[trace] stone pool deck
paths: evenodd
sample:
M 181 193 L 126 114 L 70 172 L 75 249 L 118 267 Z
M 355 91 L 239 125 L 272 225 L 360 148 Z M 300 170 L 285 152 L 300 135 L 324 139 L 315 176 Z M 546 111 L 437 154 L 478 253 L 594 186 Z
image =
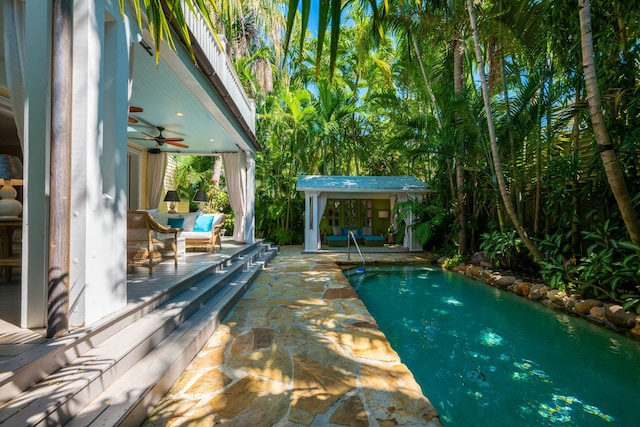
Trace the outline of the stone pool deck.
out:
M 299 247 L 285 247 L 265 269 L 169 391 L 157 405 L 143 426 L 210 426 L 218 424 L 234 426 L 441 426 L 438 414 L 377 325 L 344 276 L 336 261 L 346 261 L 347 255 L 343 253 L 302 254 Z M 385 262 L 428 262 L 422 253 L 364 253 L 366 263 Z

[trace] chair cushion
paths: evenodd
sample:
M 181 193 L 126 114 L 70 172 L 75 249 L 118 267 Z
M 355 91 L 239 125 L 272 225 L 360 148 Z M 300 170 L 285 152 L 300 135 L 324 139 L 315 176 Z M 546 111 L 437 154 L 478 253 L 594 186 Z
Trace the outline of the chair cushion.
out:
M 207 232 L 211 231 L 214 218 L 214 214 L 207 214 L 203 215 L 199 215 L 196 219 L 193 229 L 194 232 Z
M 349 231 L 352 231 L 353 233 L 356 237 L 357 239 L 360 235 L 361 237 L 361 229 L 357 227 L 345 227 L 344 230 L 344 234 L 347 235 L 348 235 Z
M 172 228 L 182 228 L 184 224 L 184 218 L 168 218 L 168 226 Z
M 366 236 L 368 235 L 372 235 L 372 227 L 366 226 L 364 227 L 362 227 L 362 235 Z
M 338 226 L 333 226 L 332 228 L 333 236 L 341 236 L 342 234 L 342 228 Z
M 214 214 L 214 219 L 211 227 L 222 224 L 225 217 L 225 215 L 221 213 L 219 214 Z

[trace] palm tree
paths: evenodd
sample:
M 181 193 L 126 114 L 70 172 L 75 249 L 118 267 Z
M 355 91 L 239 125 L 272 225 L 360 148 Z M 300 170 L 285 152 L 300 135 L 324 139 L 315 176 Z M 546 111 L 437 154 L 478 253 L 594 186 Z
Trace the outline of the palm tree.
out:
M 185 20 L 184 13 L 184 9 L 196 10 L 200 12 L 204 18 L 206 23 L 213 32 L 214 26 L 211 17 L 212 12 L 218 12 L 217 6 L 210 0 L 143 0 L 144 8 L 148 21 L 149 30 L 155 42 L 155 46 L 156 62 L 159 62 L 161 42 L 165 39 L 169 45 L 173 47 L 174 43 L 170 27 L 171 22 L 175 23 L 177 31 L 183 40 L 193 58 L 195 58 L 192 48 L 191 40 L 188 27 Z M 133 4 L 138 25 L 142 29 L 142 17 L 141 13 L 142 9 L 140 0 L 134 0 Z M 125 10 L 125 0 L 119 0 L 120 11 L 124 16 Z
M 590 0 L 578 0 L 580 23 L 583 66 L 586 83 L 587 97 L 592 125 L 609 185 L 617 203 L 632 243 L 640 245 L 640 224 L 625 182 L 625 178 L 612 145 L 602 111 L 601 99 L 593 56 L 593 44 L 591 26 L 591 15 Z
M 499 154 L 492 114 L 488 83 L 485 73 L 484 68 L 485 67 L 481 49 L 476 18 L 473 4 L 473 0 L 467 0 L 467 6 L 474 42 L 479 75 L 481 83 L 488 127 L 491 151 L 496 178 L 501 197 L 506 210 L 513 225 L 526 247 L 527 247 L 537 262 L 543 261 L 544 257 L 527 234 L 525 230 L 519 221 L 507 189 Z

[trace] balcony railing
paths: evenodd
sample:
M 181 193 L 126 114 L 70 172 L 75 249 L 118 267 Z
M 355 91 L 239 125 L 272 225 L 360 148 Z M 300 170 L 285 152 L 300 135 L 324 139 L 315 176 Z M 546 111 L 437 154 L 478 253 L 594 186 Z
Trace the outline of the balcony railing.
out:
M 215 72 L 225 87 L 247 124 L 255 136 L 255 103 L 246 94 L 229 58 L 223 51 L 220 46 L 218 41 L 198 12 L 195 14 L 183 3 L 183 7 L 185 20 L 193 36 L 194 40 L 200 47 Z

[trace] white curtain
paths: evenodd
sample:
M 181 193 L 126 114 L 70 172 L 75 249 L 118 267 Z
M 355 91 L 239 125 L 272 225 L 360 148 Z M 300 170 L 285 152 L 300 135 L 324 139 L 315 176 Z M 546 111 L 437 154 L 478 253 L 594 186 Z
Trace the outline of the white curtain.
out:
M 167 157 L 166 153 L 163 152 L 156 154 L 149 153 L 148 156 L 147 179 L 147 186 L 148 194 L 147 192 L 148 209 L 153 209 L 158 208 L 162 195 L 163 185 L 167 162 Z
M 3 19 L 4 43 L 5 65 L 8 86 L 14 118 L 20 143 L 23 148 L 24 142 L 24 106 L 25 102 L 24 87 L 24 12 L 25 5 L 23 0 L 4 0 Z
M 318 195 L 317 200 L 317 223 L 316 227 L 317 237 L 317 249 L 321 249 L 322 242 L 321 241 L 321 236 L 320 223 L 324 214 L 327 202 L 327 192 L 323 192 Z
M 234 215 L 234 230 L 233 239 L 238 242 L 245 242 L 245 215 L 246 209 L 245 205 L 246 177 L 246 154 L 242 151 L 234 153 L 225 153 L 222 155 L 229 199 Z
M 398 193 L 397 200 L 399 202 L 405 202 L 409 201 L 409 197 L 407 193 Z M 409 233 L 405 232 L 403 242 L 403 246 L 409 248 L 411 243 Z M 410 215 L 406 215 L 404 219 L 404 222 L 406 226 L 406 228 L 408 228 L 410 223 Z

